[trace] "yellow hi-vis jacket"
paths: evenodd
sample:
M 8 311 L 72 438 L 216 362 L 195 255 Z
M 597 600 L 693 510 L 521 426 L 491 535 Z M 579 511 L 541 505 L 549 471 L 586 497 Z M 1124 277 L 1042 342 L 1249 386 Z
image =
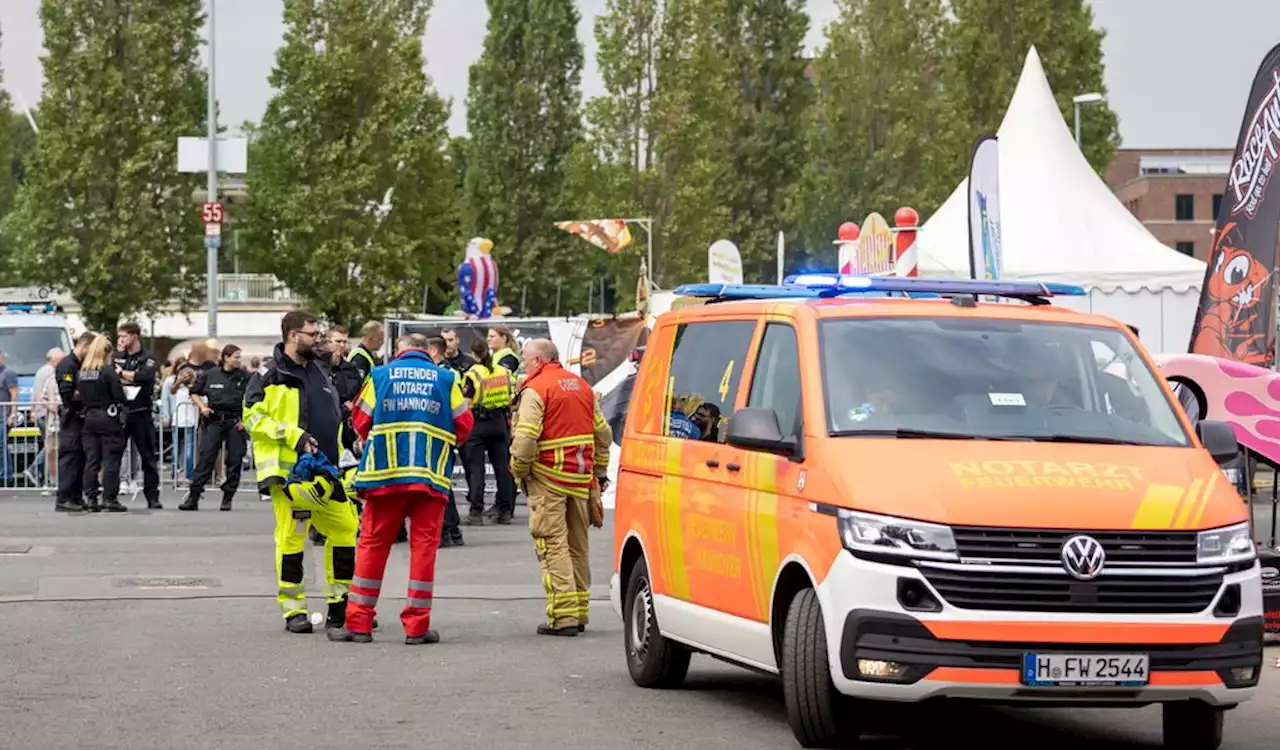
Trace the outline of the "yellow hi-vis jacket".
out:
M 474 407 L 493 410 L 508 408 L 511 404 L 513 392 L 511 373 L 505 368 L 495 363 L 492 368 L 486 368 L 483 364 L 477 363 L 470 368 L 464 377 L 471 382 L 474 392 L 472 402 Z
M 264 491 L 272 485 L 285 485 L 298 459 L 297 447 L 307 430 L 307 411 L 302 408 L 305 377 L 300 367 L 284 353 L 282 344 L 277 344 L 274 355 L 268 362 L 265 374 L 253 373 L 245 392 L 243 423 L 253 442 L 258 486 Z M 341 415 L 335 389 L 334 408 Z

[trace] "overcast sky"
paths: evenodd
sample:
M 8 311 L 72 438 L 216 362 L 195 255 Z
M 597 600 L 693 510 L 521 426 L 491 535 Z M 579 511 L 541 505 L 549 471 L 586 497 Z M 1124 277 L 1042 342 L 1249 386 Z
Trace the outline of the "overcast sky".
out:
M 1135 147 L 1233 147 L 1252 77 L 1265 52 L 1280 39 L 1275 0 L 1092 0 L 1098 24 L 1109 31 L 1105 43 L 1106 80 L 1112 106 L 1118 112 L 1124 145 Z M 282 37 L 281 0 L 217 0 L 217 88 L 223 125 L 259 119 L 271 92 L 266 80 Z M 484 0 L 436 0 L 425 42 L 428 70 L 442 95 L 453 100 L 451 131 L 465 132 L 464 106 L 469 66 L 481 51 L 487 15 Z M 42 54 L 37 0 L 0 0 L 0 59 L 6 88 L 32 104 L 38 101 L 42 78 L 38 55 Z M 587 63 L 583 78 L 584 96 L 599 95 L 603 90 L 594 67 L 593 17 L 605 7 L 605 0 L 577 0 L 583 17 L 579 32 L 586 46 Z M 812 23 L 809 46 L 821 45 L 824 25 L 834 18 L 836 0 L 809 0 Z

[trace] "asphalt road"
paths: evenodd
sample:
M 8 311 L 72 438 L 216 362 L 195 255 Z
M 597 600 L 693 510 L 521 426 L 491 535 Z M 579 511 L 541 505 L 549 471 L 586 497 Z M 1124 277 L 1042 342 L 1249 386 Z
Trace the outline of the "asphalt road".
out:
M 521 516 L 513 526 L 466 529 L 467 547 L 441 550 L 434 621 L 444 643 L 428 647 L 404 647 L 396 611 L 407 574 L 407 550 L 398 546 L 389 567 L 379 630 L 372 645 L 331 644 L 321 635 L 285 635 L 276 609 L 268 507 L 244 492 L 234 513 L 161 511 L 75 517 L 52 513 L 50 499 L 7 492 L 0 501 L 0 748 L 201 748 L 476 748 L 571 747 L 582 750 L 622 748 L 794 748 L 777 681 L 697 656 L 685 689 L 664 692 L 639 689 L 630 682 L 623 660 L 621 626 L 607 606 L 609 536 L 592 532 L 596 601 L 590 631 L 576 640 L 534 636 L 543 609 L 535 559 Z M 1160 747 L 1159 710 L 1118 711 L 1062 710 L 1022 711 L 966 707 L 880 709 L 863 746 L 875 748 L 952 748 L 973 740 L 988 748 L 1081 748 L 1112 750 Z M 1241 750 L 1272 746 L 1280 732 L 1280 669 L 1268 666 L 1259 698 L 1229 714 L 1226 748 Z M 320 580 L 323 556 L 309 553 L 309 581 Z

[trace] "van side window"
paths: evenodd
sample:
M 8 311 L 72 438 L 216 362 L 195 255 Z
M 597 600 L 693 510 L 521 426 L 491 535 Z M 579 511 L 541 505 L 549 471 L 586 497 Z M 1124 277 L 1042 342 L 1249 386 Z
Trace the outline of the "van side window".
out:
M 797 335 L 793 327 L 785 324 L 770 323 L 766 327 L 757 359 L 747 405 L 751 407 L 772 408 L 777 413 L 780 430 L 784 436 L 797 435 L 801 433 L 801 390 Z
M 666 397 L 669 405 L 665 421 L 664 435 L 689 439 L 724 442 L 723 425 L 731 414 L 756 324 L 750 321 L 728 321 L 682 324 L 676 332 Z

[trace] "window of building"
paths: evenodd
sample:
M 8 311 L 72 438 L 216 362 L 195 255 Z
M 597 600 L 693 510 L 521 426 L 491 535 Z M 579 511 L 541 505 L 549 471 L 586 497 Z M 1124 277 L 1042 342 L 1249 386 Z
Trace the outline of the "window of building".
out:
M 1190 221 L 1194 220 L 1194 196 L 1189 194 L 1179 194 L 1175 196 L 1175 220 L 1180 221 Z
M 677 329 L 669 376 L 669 405 L 664 434 L 669 436 L 724 442 L 723 424 L 733 412 L 734 402 L 755 329 L 755 323 L 750 320 L 685 324 Z
M 799 435 L 801 431 L 801 388 L 797 336 L 793 326 L 782 324 L 772 323 L 767 325 L 757 359 L 747 406 L 770 408 L 777 414 L 780 430 L 783 436 Z
M 1222 194 L 1214 194 L 1212 197 L 1212 218 L 1216 220 L 1219 217 L 1223 195 Z
M 1186 255 L 1194 257 L 1195 243 L 1191 241 L 1181 241 L 1176 243 L 1176 249 L 1177 251 Z

